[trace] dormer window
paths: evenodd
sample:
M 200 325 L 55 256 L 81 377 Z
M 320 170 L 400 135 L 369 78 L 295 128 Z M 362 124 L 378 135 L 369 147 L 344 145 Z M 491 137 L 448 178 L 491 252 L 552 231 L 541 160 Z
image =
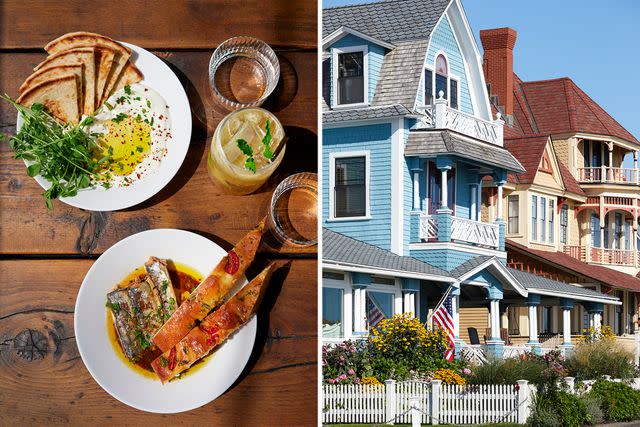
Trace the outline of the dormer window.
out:
M 366 104 L 368 103 L 368 93 L 367 56 L 368 50 L 366 45 L 346 48 L 333 48 L 334 78 L 334 106 L 352 106 Z
M 425 105 L 431 105 L 438 96 L 441 91 L 443 92 L 443 98 L 448 100 L 450 108 L 459 109 L 458 101 L 459 89 L 458 78 L 450 75 L 449 66 L 447 59 L 442 53 L 436 56 L 434 68 L 425 67 L 424 101 Z

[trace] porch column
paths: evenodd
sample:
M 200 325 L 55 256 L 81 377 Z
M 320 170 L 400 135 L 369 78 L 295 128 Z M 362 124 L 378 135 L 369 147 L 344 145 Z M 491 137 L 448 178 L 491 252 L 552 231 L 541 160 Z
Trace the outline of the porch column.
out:
M 589 327 L 592 327 L 596 329 L 601 328 L 602 324 L 602 314 L 604 311 L 604 304 L 600 303 L 593 303 L 584 303 L 583 306 L 587 310 L 589 317 Z
M 366 289 L 371 283 L 371 278 L 370 274 L 360 273 L 355 272 L 351 274 L 352 286 L 354 290 L 353 295 L 353 323 L 354 335 L 359 335 L 367 333 L 367 324 L 366 320 L 367 316 L 366 305 Z
M 413 317 L 418 317 L 418 313 L 416 309 L 416 294 L 420 288 L 420 281 L 417 279 L 413 279 L 403 278 L 402 281 L 403 303 L 403 313 L 412 313 Z
M 460 321 L 459 317 L 460 297 L 460 288 L 454 287 L 451 292 L 452 300 L 452 314 L 454 326 L 454 337 L 459 340 Z
M 638 151 L 634 151 L 633 154 L 633 160 L 634 178 L 634 182 L 637 184 L 639 182 L 638 163 Z
M 500 327 L 500 302 L 503 297 L 503 292 L 502 288 L 494 285 L 491 285 L 487 290 L 487 299 L 489 300 L 490 316 L 490 337 L 487 341 L 487 353 L 489 357 L 498 358 L 502 358 L 504 351 L 504 342 L 501 338 Z
M 450 167 L 446 168 L 440 168 L 441 174 L 441 209 L 448 209 L 448 171 Z
M 420 188 L 420 176 L 422 171 L 419 167 L 415 166 L 411 169 L 413 180 L 413 210 L 418 211 L 421 209 Z
M 613 158 L 612 154 L 613 150 L 613 145 L 611 142 L 608 146 L 608 160 L 609 167 L 608 169 L 609 173 L 609 177 L 608 179 L 612 181 L 615 178 L 614 175 L 612 167 L 613 167 Z
M 560 306 L 563 311 L 563 341 L 562 346 L 566 348 L 572 348 L 571 337 L 571 311 L 574 306 L 573 300 L 564 298 L 560 298 Z
M 478 209 L 477 208 L 477 184 L 470 184 L 470 199 L 471 197 L 470 206 L 470 219 L 475 221 L 477 218 Z
M 534 294 L 529 294 L 527 300 L 528 310 L 529 332 L 529 340 L 527 344 L 531 347 L 532 351 L 540 355 L 540 344 L 538 338 L 538 323 L 537 308 L 540 304 L 541 300 L 541 296 Z
M 477 194 L 476 198 L 477 202 L 477 219 L 476 219 L 478 222 L 482 222 L 481 205 L 482 207 L 482 176 L 479 183 L 477 187 Z
M 496 222 L 501 222 L 503 219 L 503 186 L 505 182 L 501 181 L 496 183 L 497 185 L 497 202 L 496 206 L 497 210 L 496 215 Z

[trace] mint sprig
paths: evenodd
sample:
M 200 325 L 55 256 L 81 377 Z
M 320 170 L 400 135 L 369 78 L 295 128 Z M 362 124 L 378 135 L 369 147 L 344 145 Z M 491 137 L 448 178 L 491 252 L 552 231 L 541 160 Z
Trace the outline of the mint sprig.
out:
M 270 148 L 270 144 L 272 137 L 270 127 L 270 123 L 268 119 L 266 121 L 266 133 L 262 140 L 262 144 L 264 145 L 263 155 L 266 159 L 270 159 L 273 157 L 273 153 Z
M 256 174 L 256 166 L 255 161 L 253 157 L 253 150 L 246 140 L 242 139 L 237 139 L 237 145 L 241 152 L 247 156 L 247 158 L 245 161 L 245 168 Z

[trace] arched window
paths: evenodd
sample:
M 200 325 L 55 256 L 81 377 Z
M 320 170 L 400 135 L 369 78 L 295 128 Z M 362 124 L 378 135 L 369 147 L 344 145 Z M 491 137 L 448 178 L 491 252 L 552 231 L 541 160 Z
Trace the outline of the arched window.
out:
M 425 104 L 431 104 L 433 100 L 439 98 L 439 93 L 443 91 L 443 98 L 449 100 L 449 106 L 456 109 L 458 108 L 458 80 L 450 75 L 449 64 L 447 59 L 444 54 L 439 54 L 435 59 L 434 65 L 435 75 L 435 82 L 433 82 L 433 72 L 428 67 L 425 71 Z

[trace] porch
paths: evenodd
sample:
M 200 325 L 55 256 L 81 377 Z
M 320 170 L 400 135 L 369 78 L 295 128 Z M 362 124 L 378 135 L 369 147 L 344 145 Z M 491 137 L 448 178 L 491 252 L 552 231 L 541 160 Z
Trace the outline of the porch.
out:
M 638 155 L 637 146 L 619 142 L 584 139 L 580 139 L 577 149 L 581 155 L 576 158 L 578 167 L 576 169 L 577 174 L 576 179 L 583 184 L 609 184 L 640 185 L 640 170 L 638 167 Z M 633 155 L 633 162 L 631 163 L 630 159 L 624 160 L 629 155 Z

